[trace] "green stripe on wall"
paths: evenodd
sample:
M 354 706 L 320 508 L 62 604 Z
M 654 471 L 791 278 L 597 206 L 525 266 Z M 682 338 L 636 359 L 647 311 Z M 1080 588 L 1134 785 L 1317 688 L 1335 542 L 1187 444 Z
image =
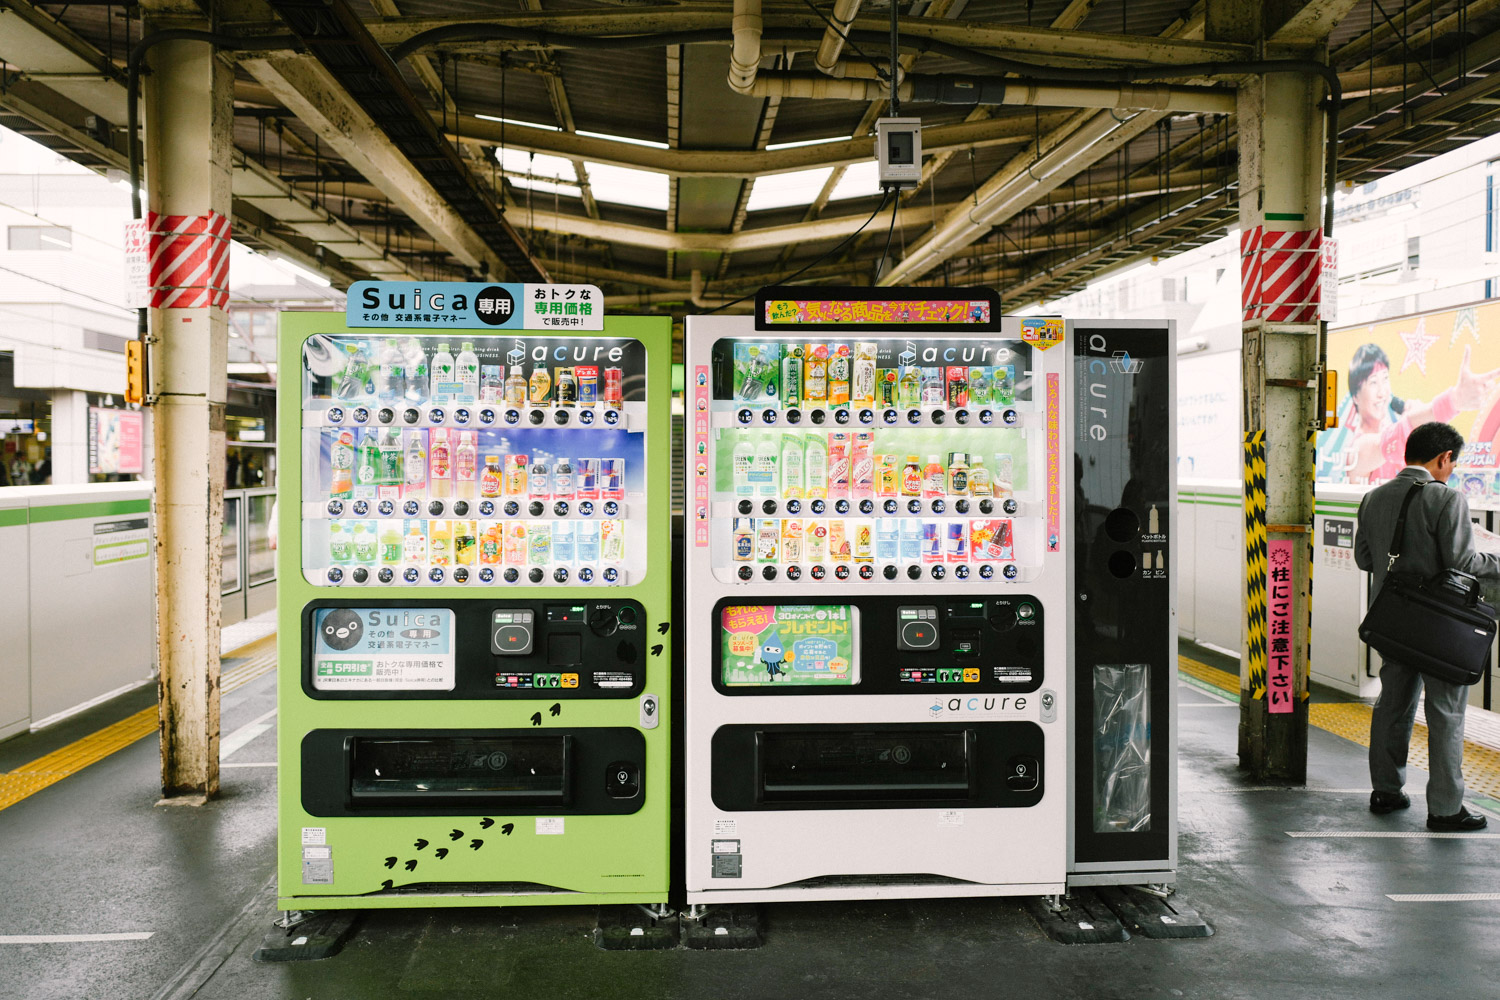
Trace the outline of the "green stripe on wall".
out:
M 30 522 L 37 523 L 99 517 L 124 514 L 150 513 L 150 499 L 141 499 L 35 507 L 30 508 Z
M 1284 213 L 1266 212 L 1263 217 L 1266 221 L 1302 221 L 1305 217 L 1303 213 Z
M 27 508 L 23 507 L 11 509 L 0 509 L 0 527 L 23 525 L 27 524 Z

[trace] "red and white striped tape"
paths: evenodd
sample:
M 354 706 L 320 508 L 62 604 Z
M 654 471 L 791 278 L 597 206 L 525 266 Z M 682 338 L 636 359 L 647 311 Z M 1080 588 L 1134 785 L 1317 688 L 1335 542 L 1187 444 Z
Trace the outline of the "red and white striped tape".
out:
M 1321 311 L 1322 229 L 1298 231 L 1270 231 L 1258 226 L 1241 233 L 1243 319 L 1247 322 L 1258 320 L 1289 323 L 1309 324 L 1319 321 Z
M 151 305 L 157 308 L 185 308 L 226 307 L 229 299 L 228 278 L 230 253 L 231 225 L 229 218 L 214 211 L 205 216 L 148 214 L 150 230 L 150 265 Z

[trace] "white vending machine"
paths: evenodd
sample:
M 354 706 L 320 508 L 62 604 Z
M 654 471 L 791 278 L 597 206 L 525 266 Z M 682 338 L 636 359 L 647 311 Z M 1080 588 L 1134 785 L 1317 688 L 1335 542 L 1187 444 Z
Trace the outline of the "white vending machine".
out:
M 1055 318 L 1003 318 L 989 289 L 770 289 L 761 291 L 753 317 L 688 317 L 686 332 L 686 885 L 690 905 L 808 899 L 1060 894 L 1071 885 L 1166 883 L 1175 880 L 1175 623 L 1172 616 L 1173 341 L 1170 323 L 1074 323 Z

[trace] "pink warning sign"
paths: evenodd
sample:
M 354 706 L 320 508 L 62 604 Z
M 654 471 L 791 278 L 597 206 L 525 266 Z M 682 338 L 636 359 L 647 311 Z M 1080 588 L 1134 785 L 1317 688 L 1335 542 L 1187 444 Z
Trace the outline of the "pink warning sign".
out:
M 1267 542 L 1267 706 L 1270 713 L 1291 713 L 1295 705 L 1294 630 L 1293 626 L 1295 585 L 1293 572 L 1294 542 L 1290 540 L 1275 540 Z

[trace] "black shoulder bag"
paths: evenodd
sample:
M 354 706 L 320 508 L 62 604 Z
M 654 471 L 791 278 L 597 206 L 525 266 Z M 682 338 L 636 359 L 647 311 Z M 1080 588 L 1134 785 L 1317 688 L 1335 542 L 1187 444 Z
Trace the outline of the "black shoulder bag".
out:
M 1478 582 L 1472 575 L 1448 568 L 1428 579 L 1397 570 L 1409 506 L 1425 483 L 1414 483 L 1406 494 L 1396 522 L 1385 580 L 1359 628 L 1360 639 L 1388 659 L 1410 665 L 1422 673 L 1453 684 L 1472 685 L 1483 677 L 1496 631 L 1496 609 L 1480 600 Z

